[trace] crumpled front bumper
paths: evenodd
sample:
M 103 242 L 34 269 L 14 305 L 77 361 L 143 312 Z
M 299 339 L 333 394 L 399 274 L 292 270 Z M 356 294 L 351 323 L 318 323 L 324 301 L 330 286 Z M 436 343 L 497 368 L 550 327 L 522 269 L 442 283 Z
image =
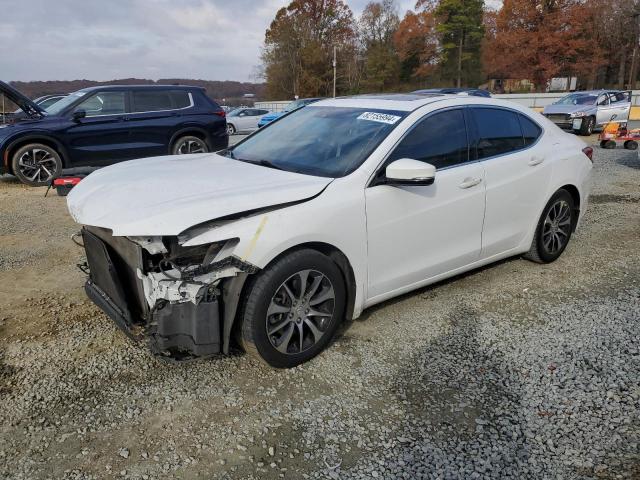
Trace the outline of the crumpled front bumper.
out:
M 89 276 L 85 285 L 85 290 L 89 298 L 108 315 L 127 336 L 136 341 L 146 340 L 154 353 L 179 359 L 212 355 L 221 352 L 219 291 L 211 287 L 198 303 L 188 302 L 177 303 L 158 301 L 151 309 L 145 302 L 141 280 L 138 274 L 142 269 L 145 253 L 140 246 L 123 237 L 112 237 L 108 230 L 85 226 L 82 233 L 89 271 Z

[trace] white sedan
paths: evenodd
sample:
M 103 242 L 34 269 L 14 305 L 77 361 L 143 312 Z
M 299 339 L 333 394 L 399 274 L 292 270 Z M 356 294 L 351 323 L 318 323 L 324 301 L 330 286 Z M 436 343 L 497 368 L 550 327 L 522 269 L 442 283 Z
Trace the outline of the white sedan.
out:
M 507 257 L 522 255 L 541 264 L 556 260 L 564 251 L 585 210 L 588 196 L 592 149 L 539 114 L 511 102 L 481 97 L 399 94 L 322 100 L 272 123 L 225 152 L 152 158 L 126 162 L 94 172 L 73 189 L 68 198 L 68 209 L 81 228 L 90 272 L 84 290 L 130 337 L 147 340 L 155 354 L 181 359 L 227 352 L 234 339 L 250 353 L 277 367 L 292 367 L 315 356 L 327 346 L 342 321 L 358 317 L 364 309 L 398 295 Z
M 258 129 L 258 124 L 262 117 L 270 113 L 268 110 L 256 108 L 237 108 L 227 114 L 226 118 L 227 124 L 227 134 L 232 135 L 238 133 L 249 133 Z

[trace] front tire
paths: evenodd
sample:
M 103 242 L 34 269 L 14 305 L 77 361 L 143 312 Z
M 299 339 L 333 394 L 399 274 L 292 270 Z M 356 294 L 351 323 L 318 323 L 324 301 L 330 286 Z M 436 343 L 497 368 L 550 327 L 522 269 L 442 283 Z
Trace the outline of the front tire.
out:
M 23 183 L 32 186 L 44 186 L 49 185 L 51 181 L 60 175 L 62 170 L 62 160 L 59 154 L 53 148 L 43 144 L 33 143 L 24 146 L 17 150 L 13 156 L 12 161 L 12 167 L 14 175 Z
M 595 126 L 595 118 L 593 117 L 588 117 L 583 120 L 583 121 L 581 126 L 579 130 L 579 134 L 583 136 L 590 136 L 593 132 L 593 130 Z
M 529 252 L 524 257 L 536 263 L 550 263 L 558 259 L 565 249 L 568 244 L 571 237 L 576 218 L 575 206 L 572 196 L 565 190 L 560 188 L 551 198 L 545 207 L 539 220 Z
M 205 141 L 198 137 L 192 136 L 185 136 L 179 138 L 174 144 L 172 151 L 172 155 L 185 154 L 207 153 L 209 149 Z
M 276 368 L 291 368 L 309 360 L 321 352 L 332 339 L 344 315 L 346 296 L 346 288 L 340 269 L 330 258 L 314 250 L 306 249 L 296 251 L 280 258 L 253 277 L 247 287 L 239 318 L 240 324 L 239 341 L 247 353 L 257 357 Z

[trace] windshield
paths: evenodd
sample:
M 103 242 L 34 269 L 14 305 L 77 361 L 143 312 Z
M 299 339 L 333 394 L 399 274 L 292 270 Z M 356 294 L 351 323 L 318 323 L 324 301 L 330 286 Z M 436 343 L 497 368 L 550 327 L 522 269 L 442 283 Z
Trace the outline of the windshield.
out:
M 597 99 L 597 95 L 589 94 L 570 94 L 557 101 L 556 104 L 561 105 L 594 105 Z
M 49 114 L 57 114 L 64 110 L 70 105 L 86 94 L 86 92 L 82 91 L 78 91 L 73 93 L 72 93 L 56 102 L 52 105 L 45 108 L 45 111 Z
M 298 110 L 265 127 L 228 151 L 227 155 L 239 160 L 270 165 L 275 168 L 306 174 L 333 178 L 345 176 L 360 166 L 364 161 L 406 114 L 406 112 L 370 109 L 310 106 Z

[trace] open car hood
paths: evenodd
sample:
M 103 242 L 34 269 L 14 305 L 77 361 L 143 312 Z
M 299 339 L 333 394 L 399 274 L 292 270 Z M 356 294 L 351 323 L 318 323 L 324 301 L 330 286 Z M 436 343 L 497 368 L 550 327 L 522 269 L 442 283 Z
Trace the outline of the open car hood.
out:
M 115 236 L 176 235 L 191 227 L 204 222 L 235 214 L 278 205 L 305 200 L 318 194 L 331 182 L 331 178 L 319 177 L 278 170 L 235 160 L 216 154 L 208 154 L 155 157 L 125 162 L 93 172 L 74 187 L 67 198 L 68 209 L 77 223 L 111 229 Z
M 31 118 L 39 118 L 45 115 L 45 111 L 27 97 L 5 82 L 0 81 L 0 93 L 5 95 L 7 99 L 14 103 Z

